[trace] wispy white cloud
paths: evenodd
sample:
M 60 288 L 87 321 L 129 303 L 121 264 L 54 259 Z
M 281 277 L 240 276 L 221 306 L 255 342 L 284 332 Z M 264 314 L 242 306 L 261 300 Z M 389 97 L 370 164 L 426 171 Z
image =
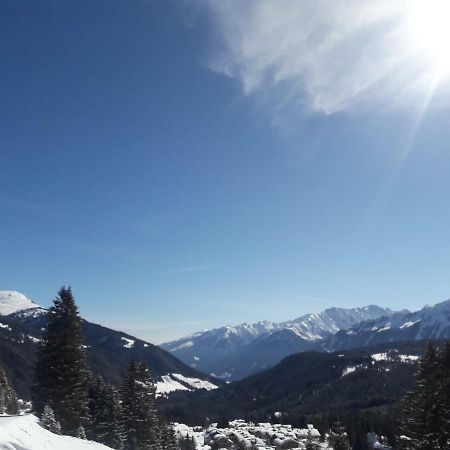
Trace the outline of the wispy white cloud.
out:
M 425 101 L 429 96 L 429 86 L 436 81 L 434 56 L 416 40 L 410 18 L 411 6 L 415 0 L 269 0 L 247 1 L 236 0 L 220 1 L 211 0 L 207 3 L 217 36 L 208 64 L 211 69 L 239 81 L 245 94 L 254 96 L 257 100 L 269 104 L 275 116 L 293 108 L 311 113 L 322 113 L 329 114 L 357 109 L 403 108 Z
M 196 265 L 192 266 L 187 266 L 170 269 L 163 271 L 159 272 L 162 273 L 166 274 L 173 273 L 181 273 L 196 272 L 208 270 L 212 267 L 209 266 L 203 265 Z

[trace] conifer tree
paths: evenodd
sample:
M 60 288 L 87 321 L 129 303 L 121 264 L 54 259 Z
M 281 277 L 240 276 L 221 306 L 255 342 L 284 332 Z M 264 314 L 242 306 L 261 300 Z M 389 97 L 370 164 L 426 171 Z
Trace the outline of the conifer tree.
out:
M 44 408 L 43 412 L 40 419 L 40 425 L 44 428 L 55 434 L 61 434 L 61 426 L 59 422 L 55 418 L 53 410 L 50 405 L 47 404 Z
M 437 440 L 441 448 L 450 448 L 450 341 L 448 341 L 441 352 L 440 359 L 440 366 L 438 378 L 438 390 L 437 394 L 439 403 L 439 411 L 441 415 L 440 422 L 441 426 Z
M 96 438 L 98 434 L 98 424 L 105 406 L 104 389 L 105 391 L 106 384 L 101 376 L 99 376 L 91 381 L 89 388 L 89 411 L 91 419 L 91 423 L 90 434 L 93 440 L 97 440 Z
M 137 368 L 135 363 L 133 360 L 128 366 L 124 382 L 120 391 L 122 403 L 122 420 L 124 432 L 125 450 L 135 450 L 137 442 L 136 429 L 136 419 L 135 415 L 136 413 L 135 400 L 137 396 L 136 391 Z
M 167 423 L 160 423 L 161 435 L 161 448 L 164 450 L 178 450 L 179 448 L 176 436 L 175 431 L 172 425 Z
M 88 373 L 81 329 L 81 319 L 70 288 L 63 287 L 59 291 L 48 314 L 48 323 L 43 333 L 41 344 L 38 349 L 35 378 L 35 383 L 33 389 L 33 407 L 39 416 L 47 403 L 52 405 L 56 418 L 60 422 L 63 433 L 76 436 L 78 429 L 87 425 L 89 421 L 88 396 Z
M 11 386 L 8 380 L 4 369 L 0 367 L 0 414 L 7 414 L 11 415 L 18 414 L 19 410 L 19 405 L 18 401 L 17 396 L 14 390 Z
M 339 421 L 335 421 L 332 425 L 329 431 L 328 436 L 328 443 L 330 447 L 334 450 L 351 450 L 351 448 L 345 428 Z
M 155 404 L 156 391 L 156 387 L 149 369 L 145 363 L 135 364 L 133 361 L 128 368 L 126 378 L 121 390 L 122 400 L 122 411 L 124 419 L 125 443 L 125 448 L 131 450 L 160 450 L 161 446 L 160 439 L 161 432 L 160 431 L 158 417 Z
M 142 362 L 137 365 L 137 395 L 136 428 L 138 439 L 138 443 L 137 450 L 158 450 L 161 448 L 160 441 L 160 433 L 158 416 L 155 404 L 156 394 L 156 386 L 151 373 L 146 364 Z
M 441 414 L 442 404 L 439 398 L 439 384 L 440 358 L 434 346 L 430 342 L 424 355 L 419 362 L 419 368 L 416 380 L 416 386 L 415 390 L 407 395 L 403 403 L 403 416 L 400 430 L 402 435 L 399 445 L 402 449 L 429 450 L 435 450 L 441 448 L 438 441 L 441 428 L 443 426 Z
M 99 413 L 97 425 L 96 441 L 116 450 L 123 450 L 123 435 L 121 417 L 121 410 L 120 403 L 117 392 L 115 390 L 111 385 L 105 385 L 102 391 L 103 401 L 103 406 Z

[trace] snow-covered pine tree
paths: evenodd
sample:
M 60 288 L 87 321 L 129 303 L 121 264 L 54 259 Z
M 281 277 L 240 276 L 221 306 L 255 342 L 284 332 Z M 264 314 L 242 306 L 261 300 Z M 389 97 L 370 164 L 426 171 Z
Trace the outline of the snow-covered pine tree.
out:
M 11 415 L 18 414 L 19 410 L 19 405 L 16 393 L 10 384 L 3 368 L 0 367 L 0 414 L 9 414 Z
M 102 391 L 103 401 L 103 406 L 99 413 L 96 430 L 96 441 L 116 450 L 121 450 L 124 448 L 120 401 L 116 390 L 110 385 L 105 385 Z
M 332 424 L 328 434 L 328 445 L 334 450 L 352 450 L 349 442 L 347 433 L 344 426 L 342 425 L 340 421 L 336 421 Z
M 430 343 L 419 363 L 419 369 L 416 378 L 415 390 L 407 395 L 403 403 L 403 415 L 400 426 L 401 437 L 399 440 L 399 446 L 404 450 L 410 449 L 421 450 L 435 450 L 441 448 L 439 445 L 439 431 L 443 425 L 442 423 L 441 410 L 442 406 L 439 400 L 439 380 L 438 376 L 440 369 L 440 359 L 435 347 Z
M 81 328 L 81 319 L 70 288 L 63 287 L 59 291 L 53 305 L 49 310 L 48 323 L 43 333 L 41 344 L 38 348 L 35 378 L 35 383 L 33 387 L 33 406 L 38 415 L 42 414 L 44 408 L 47 403 L 52 405 L 56 419 L 60 422 L 63 433 L 76 436 L 79 427 L 88 425 L 89 419 L 88 396 L 88 375 Z
M 55 418 L 53 410 L 50 405 L 47 404 L 44 408 L 43 412 L 40 419 L 40 425 L 44 428 L 55 434 L 61 434 L 61 426 L 59 422 Z

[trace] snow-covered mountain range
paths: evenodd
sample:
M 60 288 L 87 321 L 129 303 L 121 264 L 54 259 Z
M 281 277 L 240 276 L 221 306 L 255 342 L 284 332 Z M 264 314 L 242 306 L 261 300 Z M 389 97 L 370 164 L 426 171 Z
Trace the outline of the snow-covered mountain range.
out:
M 347 309 L 341 308 L 331 308 L 316 314 L 307 314 L 296 319 L 279 323 L 264 321 L 251 324 L 243 324 L 235 326 L 228 326 L 196 333 L 174 341 L 160 345 L 186 363 L 201 370 L 229 380 L 241 378 L 275 364 L 289 354 L 299 351 L 308 349 L 312 343 L 323 340 L 333 335 L 340 330 L 348 328 L 362 321 L 376 319 L 384 316 L 389 318 L 393 313 L 390 309 L 372 305 L 363 307 Z
M 388 342 L 428 340 L 433 340 L 450 338 L 450 299 L 432 306 L 428 305 L 416 312 L 402 311 L 395 313 L 388 317 L 380 317 L 376 319 L 361 322 L 354 325 L 345 330 L 340 331 L 319 345 L 317 349 L 328 351 L 342 350 L 360 347 L 366 347 Z
M 236 380 L 261 371 L 273 366 L 286 356 L 302 351 L 314 350 L 328 352 L 366 347 L 389 342 L 411 341 L 450 338 L 450 300 L 412 312 L 406 310 L 394 312 L 389 309 L 373 305 L 353 309 L 331 308 L 317 314 L 308 314 L 293 320 L 280 323 L 267 322 L 229 326 L 201 332 L 161 345 L 167 350 L 189 365 L 226 380 Z

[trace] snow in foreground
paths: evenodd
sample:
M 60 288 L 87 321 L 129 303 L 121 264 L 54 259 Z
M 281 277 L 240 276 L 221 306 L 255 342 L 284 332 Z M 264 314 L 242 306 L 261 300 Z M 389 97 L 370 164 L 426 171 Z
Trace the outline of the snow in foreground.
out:
M 98 450 L 111 450 L 110 448 L 95 442 L 83 440 L 68 436 L 62 436 L 54 434 L 42 428 L 38 423 L 38 419 L 33 415 L 5 417 L 0 416 L 0 450 Z

